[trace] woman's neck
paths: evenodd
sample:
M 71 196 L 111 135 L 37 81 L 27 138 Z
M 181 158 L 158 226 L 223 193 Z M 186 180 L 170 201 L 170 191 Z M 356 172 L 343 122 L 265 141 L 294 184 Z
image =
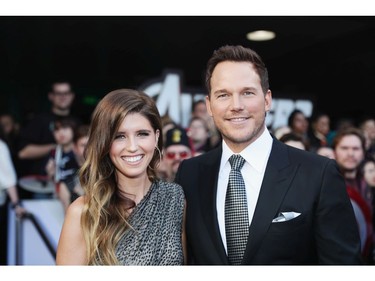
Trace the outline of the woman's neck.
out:
M 136 206 L 140 202 L 150 189 L 151 183 L 151 182 L 146 175 L 145 177 L 139 178 L 126 178 L 118 181 L 118 188 L 124 193 L 132 200 L 136 203 Z

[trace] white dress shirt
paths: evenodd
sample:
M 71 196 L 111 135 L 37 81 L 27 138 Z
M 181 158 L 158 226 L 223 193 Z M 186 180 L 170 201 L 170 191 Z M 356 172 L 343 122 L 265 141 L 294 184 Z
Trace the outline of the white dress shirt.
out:
M 266 167 L 272 146 L 272 138 L 267 128 L 266 128 L 260 137 L 239 153 L 246 161 L 241 171 L 241 173 L 244 179 L 247 197 L 249 224 L 251 223 L 265 172 Z M 227 249 L 226 240 L 224 208 L 225 210 L 225 198 L 231 167 L 228 159 L 234 154 L 223 140 L 222 146 L 223 150 L 221 160 L 219 173 L 216 202 L 218 221 L 219 226 L 222 239 L 225 249 Z

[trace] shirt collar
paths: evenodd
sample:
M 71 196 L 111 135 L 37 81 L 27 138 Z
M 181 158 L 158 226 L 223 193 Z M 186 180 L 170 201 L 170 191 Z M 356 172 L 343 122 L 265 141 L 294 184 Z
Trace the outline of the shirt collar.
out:
M 260 172 L 264 171 L 272 146 L 272 142 L 273 140 L 267 128 L 266 127 L 261 136 L 239 153 L 246 161 L 249 164 L 257 171 Z M 225 165 L 228 161 L 231 155 L 235 154 L 227 145 L 223 139 L 222 144 L 223 151 L 221 161 L 221 169 L 223 169 Z

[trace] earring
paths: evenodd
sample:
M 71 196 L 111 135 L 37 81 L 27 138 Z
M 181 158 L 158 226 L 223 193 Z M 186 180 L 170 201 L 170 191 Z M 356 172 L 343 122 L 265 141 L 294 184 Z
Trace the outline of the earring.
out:
M 159 162 L 156 166 L 162 161 L 162 154 L 160 150 L 156 144 L 155 149 L 159 154 Z M 148 168 L 152 170 L 153 172 L 154 170 L 155 169 L 151 167 L 151 162 L 148 166 Z
M 159 154 L 159 162 L 163 161 L 162 160 L 162 154 L 158 146 L 155 146 L 155 150 L 157 150 Z

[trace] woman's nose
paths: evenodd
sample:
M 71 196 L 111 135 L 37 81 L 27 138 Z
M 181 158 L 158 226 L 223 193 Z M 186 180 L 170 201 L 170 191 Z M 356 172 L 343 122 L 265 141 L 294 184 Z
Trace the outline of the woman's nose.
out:
M 137 150 L 138 146 L 137 142 L 135 138 L 129 137 L 127 142 L 126 145 L 126 149 L 129 151 L 133 152 Z

